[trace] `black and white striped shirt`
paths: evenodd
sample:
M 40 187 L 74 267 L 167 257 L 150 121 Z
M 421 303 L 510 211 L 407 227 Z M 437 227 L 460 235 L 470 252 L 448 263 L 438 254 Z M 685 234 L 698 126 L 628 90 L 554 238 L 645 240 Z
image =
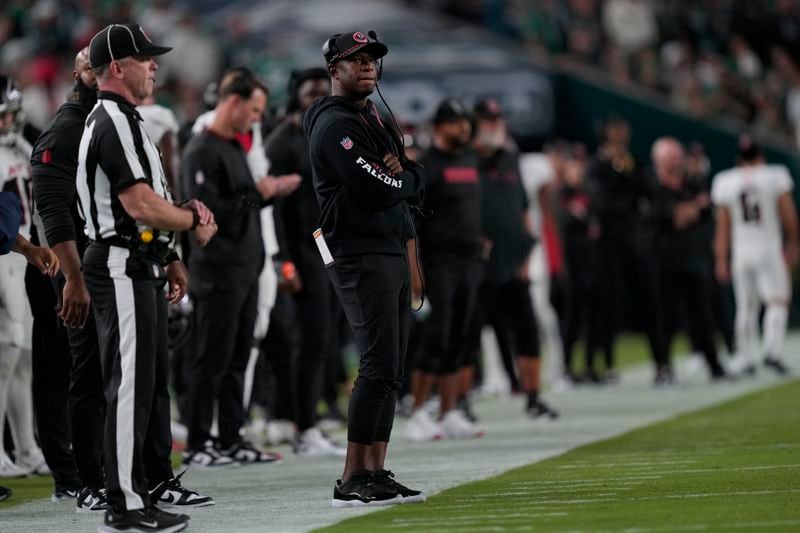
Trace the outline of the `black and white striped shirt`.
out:
M 87 118 L 79 149 L 77 177 L 77 188 L 82 214 L 86 223 L 85 230 L 89 240 L 114 242 L 121 238 L 131 243 L 138 243 L 140 232 L 152 229 L 137 223 L 125 210 L 118 196 L 125 189 L 140 182 L 147 183 L 159 195 L 171 202 L 172 198 L 168 189 L 159 151 L 149 138 L 143 126 L 143 120 L 133 105 L 121 96 L 111 92 L 101 91 L 96 105 Z M 157 240 L 166 244 L 170 244 L 174 233 L 153 231 Z

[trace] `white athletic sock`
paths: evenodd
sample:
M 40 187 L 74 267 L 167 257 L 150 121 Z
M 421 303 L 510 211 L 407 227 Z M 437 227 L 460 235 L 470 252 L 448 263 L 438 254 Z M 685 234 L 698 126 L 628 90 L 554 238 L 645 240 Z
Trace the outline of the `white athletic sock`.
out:
M 5 419 L 8 407 L 8 403 L 10 395 L 11 384 L 14 379 L 14 371 L 20 357 L 22 349 L 16 346 L 4 345 L 0 345 L 0 427 L 4 426 Z M 4 439 L 0 438 L 0 454 L 5 453 L 4 443 Z
M 738 353 L 742 360 L 748 364 L 755 364 L 758 359 L 758 333 L 757 310 L 749 306 L 741 308 L 737 308 L 735 320 L 735 329 L 737 348 Z
M 28 452 L 38 449 L 34 435 L 34 418 L 32 394 L 32 355 L 30 350 L 21 348 L 21 353 L 14 371 L 13 377 L 10 383 L 8 401 L 8 415 L 9 425 L 14 442 L 18 452 Z
M 564 365 L 563 347 L 558 318 L 550 302 L 549 295 L 549 283 L 539 283 L 533 282 L 530 289 L 538 325 L 540 329 L 545 350 L 544 355 L 544 361 L 546 362 L 548 381 L 551 385 L 556 381 L 562 378 L 565 372 Z
M 763 345 L 763 352 L 765 356 L 778 359 L 782 357 L 787 325 L 788 313 L 787 306 L 780 304 L 771 304 L 766 307 L 763 319 L 763 330 L 764 334 Z

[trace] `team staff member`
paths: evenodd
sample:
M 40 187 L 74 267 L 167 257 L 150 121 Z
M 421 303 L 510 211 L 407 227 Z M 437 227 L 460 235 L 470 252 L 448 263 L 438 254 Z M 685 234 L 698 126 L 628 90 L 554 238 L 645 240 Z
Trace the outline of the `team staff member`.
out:
M 428 172 L 424 207 L 433 215 L 418 219 L 418 239 L 422 265 L 432 309 L 425 323 L 422 354 L 412 375 L 413 413 L 406 428 L 406 436 L 411 440 L 429 440 L 439 438 L 469 438 L 481 436 L 483 432 L 456 407 L 459 391 L 459 373 L 467 347 L 468 329 L 474 318 L 482 275 L 480 259 L 481 241 L 481 203 L 478 158 L 470 144 L 472 130 L 469 115 L 463 103 L 455 98 L 442 101 L 433 118 L 433 134 L 432 145 L 419 160 Z M 435 379 L 441 402 L 439 424 L 433 422 L 423 407 Z
M 190 264 L 194 279 L 192 294 L 196 305 L 196 355 L 189 395 L 188 444 L 183 463 L 205 466 L 224 466 L 234 463 L 268 463 L 278 461 L 279 456 L 258 450 L 242 440 L 239 432 L 245 421 L 244 398 L 244 377 L 252 345 L 259 295 L 259 276 L 265 262 L 265 249 L 261 228 L 260 211 L 274 195 L 280 193 L 277 188 L 291 186 L 290 182 L 266 177 L 257 181 L 253 178 L 244 149 L 236 136 L 249 132 L 255 122 L 259 123 L 266 107 L 268 93 L 266 87 L 247 69 L 237 68 L 224 75 L 219 87 L 219 97 L 212 124 L 191 139 L 186 148 L 181 166 L 185 190 L 192 191 L 213 210 L 221 228 L 220 233 L 208 247 L 192 250 Z M 210 435 L 215 401 L 218 406 L 219 444 L 215 446 Z
M 332 96 L 317 100 L 304 116 L 304 128 L 309 138 L 314 186 L 321 210 L 320 227 L 315 234 L 322 258 L 351 328 L 360 354 L 360 365 L 349 406 L 347 451 L 342 479 L 336 482 L 332 504 L 336 507 L 375 505 L 424 499 L 419 491 L 412 491 L 394 481 L 391 473 L 383 468 L 395 411 L 396 391 L 400 384 L 410 325 L 410 287 L 406 243 L 412 236 L 413 229 L 409 203 L 418 201 L 424 188 L 425 175 L 419 166 L 404 158 L 398 134 L 382 121 L 373 102 L 367 98 L 375 89 L 379 75 L 377 60 L 389 51 L 384 44 L 359 32 L 334 35 L 324 44 L 323 52 L 332 82 Z
M 106 508 L 102 462 L 105 403 L 95 323 L 90 307 L 90 299 L 81 271 L 81 258 L 88 243 L 83 231 L 84 224 L 78 212 L 75 181 L 78 164 L 78 149 L 86 118 L 96 102 L 96 81 L 89 63 L 89 47 L 80 50 L 75 59 L 73 74 L 75 84 L 70 100 L 62 106 L 34 144 L 31 163 L 36 210 L 40 218 L 45 240 L 58 256 L 62 267 L 55 284 L 60 299 L 59 314 L 67 328 L 50 333 L 49 348 L 42 358 L 34 358 L 34 397 L 37 408 L 37 427 L 43 450 L 53 473 L 55 484 L 54 499 L 78 496 L 77 507 L 81 510 L 100 510 Z M 53 346 L 65 333 L 68 338 L 63 358 L 58 357 L 60 349 Z M 50 314 L 55 305 L 49 305 Z
M 726 376 L 719 362 L 713 332 L 713 315 L 709 297 L 712 272 L 712 266 L 706 246 L 701 218 L 703 211 L 710 209 L 710 202 L 707 192 L 698 189 L 686 181 L 686 161 L 684 148 L 676 138 L 662 137 L 653 144 L 651 157 L 659 184 L 654 204 L 654 215 L 656 226 L 655 249 L 660 267 L 660 287 L 666 315 L 665 328 L 666 354 L 670 353 L 671 343 L 678 319 L 675 315 L 683 302 L 686 311 L 688 330 L 693 346 L 704 354 L 712 379 L 720 379 Z
M 295 73 L 290 84 L 290 99 L 285 120 L 266 139 L 267 150 L 272 172 L 277 175 L 295 173 L 302 177 L 299 190 L 276 205 L 276 223 L 282 230 L 281 253 L 296 266 L 294 299 L 298 316 L 296 321 L 299 343 L 291 386 L 297 431 L 294 450 L 300 456 L 344 456 L 345 449 L 328 438 L 316 425 L 317 405 L 319 401 L 325 366 L 332 355 L 332 329 L 336 323 L 336 313 L 319 311 L 333 309 L 334 297 L 327 274 L 312 237 L 319 217 L 319 206 L 314 192 L 307 140 L 300 123 L 303 114 L 317 99 L 330 95 L 331 83 L 327 71 L 321 68 L 312 68 Z
M 205 244 L 217 233 L 213 215 L 203 203 L 193 199 L 182 208 L 173 206 L 158 151 L 145 132 L 135 107 L 152 94 L 157 66 L 153 58 L 171 49 L 154 45 L 137 24 L 111 24 L 94 36 L 90 44 L 90 62 L 99 86 L 98 103 L 87 118 L 79 149 L 77 189 L 90 243 L 83 257 L 83 270 L 97 326 L 106 401 L 105 454 L 106 484 L 110 509 L 106 511 L 103 531 L 123 531 L 131 529 L 177 531 L 185 527 L 188 517 L 164 512 L 154 506 L 146 482 L 165 482 L 173 478 L 170 462 L 171 443 L 167 345 L 167 302 L 176 303 L 184 296 L 188 281 L 186 269 L 171 247 L 174 231 L 192 230 L 200 244 Z
M 490 321 L 501 344 L 501 349 L 510 350 L 516 348 L 516 358 L 522 389 L 527 395 L 526 413 L 532 418 L 555 418 L 559 415 L 539 397 L 541 361 L 539 355 L 539 341 L 534 312 L 529 290 L 529 261 L 534 243 L 533 230 L 528 211 L 528 199 L 520 177 L 518 154 L 508 147 L 509 139 L 505 119 L 497 100 L 485 99 L 475 105 L 475 132 L 473 145 L 479 156 L 479 168 L 481 176 L 481 209 L 483 236 L 489 244 L 480 304 L 483 315 L 472 336 L 479 336 L 483 321 Z M 511 338 L 515 341 L 504 346 L 503 342 Z

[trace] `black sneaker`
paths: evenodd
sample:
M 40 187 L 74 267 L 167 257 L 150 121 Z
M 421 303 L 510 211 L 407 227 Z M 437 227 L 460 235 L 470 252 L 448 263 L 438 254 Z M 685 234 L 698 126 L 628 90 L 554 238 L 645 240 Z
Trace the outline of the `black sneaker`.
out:
M 676 385 L 676 380 L 673 372 L 671 367 L 667 365 L 657 368 L 656 374 L 654 380 L 654 387 L 667 387 L 671 386 Z
M 100 489 L 92 487 L 84 487 L 77 496 L 76 505 L 76 512 L 80 513 L 91 512 L 99 512 L 109 510 L 107 495 L 105 489 Z
M 778 374 L 778 375 L 785 376 L 790 373 L 788 368 L 783 362 L 778 359 L 771 357 L 766 357 L 764 360 L 764 366 L 772 370 Z
M 425 502 L 426 498 L 424 494 L 420 491 L 411 489 L 394 480 L 394 473 L 384 469 L 373 472 L 373 479 L 375 483 L 399 495 L 402 503 L 418 503 Z
M 78 497 L 81 490 L 80 487 L 76 487 L 60 486 L 56 485 L 55 489 L 51 497 L 51 501 L 54 503 L 58 503 L 63 501 L 72 500 Z
M 336 480 L 332 502 L 333 507 L 340 508 L 374 506 L 383 506 L 401 503 L 402 499 L 399 493 L 387 489 L 374 480 L 372 472 L 367 472 L 353 476 L 345 482 Z
M 109 509 L 105 512 L 104 524 L 98 528 L 98 533 L 149 532 L 156 532 L 171 533 L 184 530 L 188 525 L 188 516 L 170 513 L 161 510 L 154 506 L 148 507 L 150 508 L 117 513 Z
M 220 454 L 218 450 L 214 447 L 213 443 L 209 441 L 205 444 L 203 449 L 199 450 L 188 450 L 183 453 L 182 463 L 189 466 L 193 466 L 213 468 L 231 466 L 238 466 L 238 463 L 231 458 Z
M 233 446 L 226 450 L 221 450 L 221 456 L 229 458 L 240 465 L 259 464 L 281 464 L 283 457 L 280 453 L 267 452 L 257 449 L 251 444 L 246 442 L 242 442 Z
M 527 408 L 527 414 L 531 419 L 538 420 L 554 420 L 559 417 L 559 413 L 546 404 L 546 403 L 539 399 L 531 406 Z
M 2 501 L 8 499 L 12 494 L 12 490 L 6 487 L 4 487 L 0 486 L 0 501 Z
M 202 507 L 214 505 L 215 501 L 212 497 L 199 494 L 198 492 L 188 489 L 182 486 L 180 479 L 186 471 L 186 469 L 176 477 L 160 483 L 149 492 L 150 500 L 153 504 L 183 507 Z

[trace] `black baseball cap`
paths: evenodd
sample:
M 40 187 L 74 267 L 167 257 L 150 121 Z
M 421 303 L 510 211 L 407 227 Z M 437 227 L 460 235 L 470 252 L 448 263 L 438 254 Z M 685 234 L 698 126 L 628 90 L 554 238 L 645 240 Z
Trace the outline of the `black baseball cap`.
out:
M 92 68 L 103 66 L 108 64 L 112 61 L 132 56 L 157 56 L 169 52 L 173 48 L 154 45 L 142 28 L 137 24 L 111 24 L 99 32 L 91 39 L 89 57 Z
M 352 33 L 336 34 L 326 41 L 323 47 L 322 52 L 327 64 L 331 64 L 336 62 L 357 52 L 362 51 L 369 53 L 377 59 L 385 56 L 388 52 L 388 48 L 377 39 L 377 35 L 372 31 L 364 33 L 358 31 Z
M 476 118 L 493 119 L 502 118 L 504 115 L 501 107 L 498 101 L 494 98 L 484 98 L 477 102 L 473 111 Z
M 465 118 L 470 119 L 470 114 L 467 108 L 462 101 L 456 98 L 447 98 L 441 102 L 437 108 L 432 120 L 433 124 L 438 124 L 444 122 L 450 122 Z

